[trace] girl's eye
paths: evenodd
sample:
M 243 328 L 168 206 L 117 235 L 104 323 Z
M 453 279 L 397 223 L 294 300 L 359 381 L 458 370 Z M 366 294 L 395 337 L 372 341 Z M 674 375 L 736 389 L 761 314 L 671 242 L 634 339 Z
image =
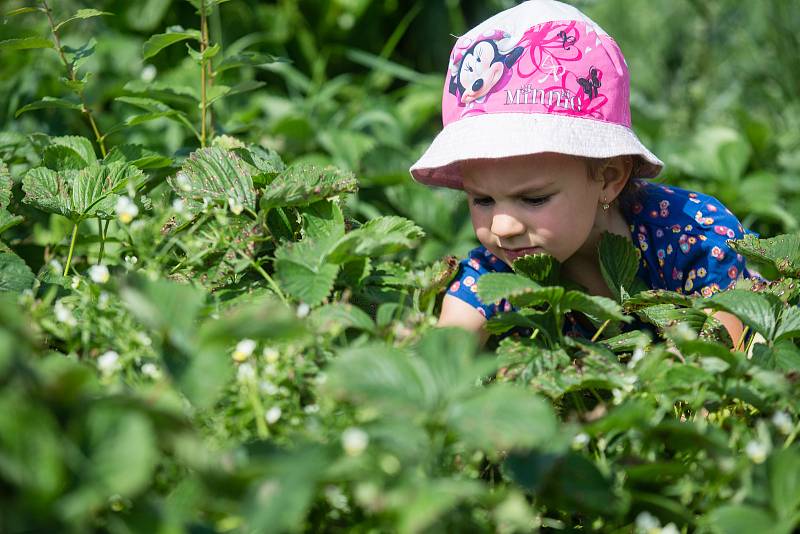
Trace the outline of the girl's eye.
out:
M 533 206 L 537 206 L 541 205 L 545 203 L 549 200 L 550 196 L 544 196 L 546 197 L 527 198 L 523 198 L 523 202 L 525 202 L 525 203 Z
M 477 206 L 489 206 L 493 203 L 493 199 L 490 197 L 477 197 L 473 198 L 473 204 Z

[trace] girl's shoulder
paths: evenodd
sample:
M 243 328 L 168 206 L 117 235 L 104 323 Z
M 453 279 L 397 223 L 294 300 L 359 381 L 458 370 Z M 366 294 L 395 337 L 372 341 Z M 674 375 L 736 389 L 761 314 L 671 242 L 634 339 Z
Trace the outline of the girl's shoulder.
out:
M 682 235 L 706 235 L 715 234 L 723 238 L 733 239 L 747 232 L 736 216 L 720 201 L 712 196 L 678 187 L 641 180 L 638 197 L 632 204 L 628 216 L 629 221 L 632 226 L 654 230 L 661 229 L 665 234 Z

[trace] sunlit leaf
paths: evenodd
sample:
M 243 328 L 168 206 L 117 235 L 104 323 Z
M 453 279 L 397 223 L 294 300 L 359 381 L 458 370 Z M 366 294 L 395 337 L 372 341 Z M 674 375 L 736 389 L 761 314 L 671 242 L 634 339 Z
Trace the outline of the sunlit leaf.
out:
M 252 211 L 255 207 L 255 191 L 252 178 L 254 169 L 233 152 L 219 148 L 211 147 L 195 151 L 185 160 L 180 171 L 167 180 L 178 195 L 192 202 L 195 207 L 204 201 L 216 201 L 225 205 L 236 204 Z
M 332 167 L 321 168 L 316 166 L 300 164 L 289 167 L 269 184 L 265 190 L 260 201 L 261 209 L 269 209 L 275 207 L 306 205 L 332 196 L 357 191 L 357 181 L 352 173 Z
M 29 170 L 23 178 L 24 202 L 35 206 L 43 211 L 60 214 L 76 222 L 89 217 L 96 217 L 104 219 L 114 219 L 115 215 L 114 207 L 118 193 L 122 192 L 129 183 L 138 183 L 143 177 L 142 172 L 134 166 L 121 163 L 113 163 L 109 165 L 93 165 L 80 171 L 68 170 L 57 172 L 41 167 Z
M 65 99 L 46 96 L 41 99 L 41 100 L 30 103 L 18 109 L 15 114 L 15 118 L 25 112 L 40 109 L 52 109 L 55 108 L 82 111 L 82 106 L 80 102 L 76 102 Z
M 350 232 L 340 239 L 328 256 L 329 260 L 336 263 L 343 262 L 351 256 L 360 256 L 377 257 L 407 249 L 424 236 L 424 232 L 410 220 L 396 216 L 385 216 L 370 220 L 361 227 Z
M 276 272 L 279 283 L 284 290 L 295 298 L 312 306 L 319 304 L 330 293 L 339 270 L 339 266 L 323 261 L 329 247 L 325 243 L 306 239 L 296 243 L 288 243 L 278 248 L 275 252 L 275 262 Z
M 516 273 L 527 277 L 542 285 L 553 285 L 557 284 L 559 275 L 560 265 L 554 257 L 548 254 L 541 254 L 525 255 L 515 260 L 512 266 Z
M 622 301 L 622 291 L 623 287 L 628 293 L 632 292 L 632 285 L 637 273 L 639 265 L 639 259 L 635 248 L 627 237 L 605 232 L 602 237 L 599 246 L 600 269 L 606 284 L 618 302 Z
M 101 16 L 113 16 L 113 13 L 101 11 L 96 9 L 90 9 L 84 8 L 76 11 L 76 13 L 67 19 L 57 24 L 53 29 L 53 31 L 57 32 L 65 25 L 70 22 L 81 19 L 86 19 Z
M 743 323 L 769 340 L 773 340 L 778 320 L 783 307 L 781 301 L 776 297 L 770 294 L 761 294 L 748 291 L 734 289 L 715 294 L 704 301 L 716 309 L 721 309 L 737 316 Z
M 201 36 L 200 31 L 192 29 L 186 30 L 180 27 L 173 27 L 166 33 L 152 35 L 143 45 L 142 52 L 144 60 L 154 56 L 166 47 L 185 40 L 192 39 L 200 42 Z
M 23 38 L 16 38 L 0 41 L 0 50 L 8 51 L 32 49 L 53 48 L 54 46 L 52 40 L 40 37 L 27 37 Z

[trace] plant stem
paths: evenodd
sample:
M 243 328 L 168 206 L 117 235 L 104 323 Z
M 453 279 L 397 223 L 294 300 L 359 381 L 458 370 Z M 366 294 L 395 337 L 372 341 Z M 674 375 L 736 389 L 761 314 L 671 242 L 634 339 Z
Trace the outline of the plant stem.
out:
M 207 110 L 206 75 L 207 77 L 206 64 L 206 59 L 202 57 L 201 61 L 201 146 L 203 149 L 206 145 L 207 133 Z M 205 8 L 205 0 L 201 0 L 200 4 L 201 18 L 201 35 L 200 48 L 201 58 L 205 51 L 208 45 L 207 22 Z
M 255 418 L 258 434 L 260 438 L 264 439 L 268 438 L 270 433 L 265 420 L 264 421 L 265 411 L 258 394 L 256 384 L 249 384 L 248 387 L 249 398 L 252 408 L 255 412 Z
M 105 241 L 110 220 L 106 220 L 105 228 L 103 228 L 102 220 L 98 217 L 98 227 L 100 234 L 101 241 L 100 245 L 100 249 L 98 259 L 98 265 L 102 263 L 104 253 L 104 249 Z
M 74 225 L 68 256 L 64 271 L 63 276 L 67 276 L 71 262 L 76 241 L 78 228 L 79 224 L 77 221 Z
M 285 305 L 290 306 L 286 298 L 271 276 L 254 260 L 250 258 L 240 251 L 240 255 L 244 258 L 249 260 L 252 267 L 264 277 L 270 287 Z
M 46 0 L 42 0 L 42 6 L 48 18 L 54 43 L 61 60 L 66 69 L 68 77 L 72 82 L 77 82 L 76 73 L 65 56 L 58 32 L 55 27 L 55 23 L 52 17 L 52 11 L 49 7 Z M 87 105 L 82 90 L 73 90 L 81 100 L 81 112 L 87 117 L 94 134 L 103 158 L 105 158 L 107 154 L 104 142 L 104 137 L 100 132 L 91 111 Z
M 600 327 L 590 341 L 594 342 L 596 341 L 610 322 L 610 319 L 605 321 L 601 327 Z

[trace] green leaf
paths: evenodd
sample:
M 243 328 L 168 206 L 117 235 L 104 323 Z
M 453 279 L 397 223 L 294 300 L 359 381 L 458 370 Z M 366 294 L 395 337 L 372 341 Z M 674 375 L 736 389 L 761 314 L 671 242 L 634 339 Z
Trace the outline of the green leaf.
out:
M 743 239 L 730 241 L 731 247 L 737 252 L 743 255 L 749 260 L 766 263 L 775 267 L 781 276 L 800 277 L 800 234 L 785 234 L 767 239 L 759 239 L 752 235 L 746 235 Z
M 114 207 L 118 193 L 124 190 L 128 183 L 137 183 L 143 176 L 142 172 L 135 167 L 121 163 L 113 163 L 109 165 L 93 165 L 80 171 L 68 170 L 59 173 L 42 167 L 32 169 L 23 177 L 23 190 L 25 194 L 23 201 L 47 212 L 60 214 L 75 222 L 91 217 L 97 217 L 103 219 L 111 219 L 115 217 Z
M 544 285 L 553 285 L 557 284 L 559 277 L 560 265 L 554 257 L 548 254 L 542 253 L 537 254 L 527 255 L 517 259 L 513 263 L 512 268 L 518 274 L 525 276 L 538 283 Z
M 686 323 L 694 332 L 699 332 L 709 319 L 708 315 L 700 309 L 684 308 L 678 308 L 670 304 L 663 304 L 646 307 L 636 312 L 642 319 L 662 329 L 677 325 L 679 323 Z
M 263 443 L 258 443 L 242 452 L 252 459 L 250 465 L 256 465 L 265 473 L 262 478 L 254 480 L 244 500 L 243 512 L 246 523 L 253 532 L 301 532 L 309 514 L 308 510 L 314 502 L 315 491 L 319 481 L 328 470 L 330 453 L 319 446 L 302 444 L 288 451 L 283 451 L 269 448 Z
M 778 527 L 773 516 L 764 509 L 749 505 L 723 505 L 713 510 L 705 516 L 704 520 L 717 532 L 724 534 L 749 534 L 756 532 L 767 534 L 778 534 L 782 532 Z
M 206 105 L 208 106 L 223 98 L 255 90 L 260 88 L 266 85 L 267 83 L 253 80 L 246 80 L 238 84 L 223 91 L 219 94 L 212 94 L 208 95 L 208 99 Z M 202 103 L 197 107 L 201 108 Z
M 780 520 L 789 519 L 797 513 L 800 506 L 800 450 L 795 446 L 790 448 L 779 450 L 770 456 L 768 464 L 771 502 L 772 507 Z
M 800 337 L 800 308 L 796 306 L 791 306 L 791 307 L 784 309 L 779 323 L 775 332 L 775 337 L 774 341 L 778 342 L 785 339 L 792 339 Z
M 487 303 L 495 303 L 513 296 L 527 292 L 536 291 L 543 289 L 540 285 L 526 277 L 517 274 L 509 273 L 489 273 L 480 277 L 478 281 L 478 295 L 482 302 Z
M 565 312 L 571 310 L 577 311 L 585 314 L 596 321 L 601 322 L 608 320 L 629 322 L 633 319 L 624 315 L 620 306 L 614 300 L 601 296 L 591 295 L 578 291 L 571 290 L 566 292 L 561 300 L 560 307 L 560 311 Z
M 140 169 L 157 169 L 167 167 L 173 164 L 173 159 L 161 155 L 140 145 L 127 145 L 118 145 L 112 148 L 103 161 L 104 164 L 109 164 L 117 162 L 123 162 L 131 164 Z
M 302 210 L 303 224 L 303 230 L 306 236 L 312 239 L 338 239 L 344 236 L 345 232 L 345 228 L 344 217 L 341 209 L 337 203 L 329 201 L 319 201 Z
M 475 380 L 495 370 L 497 366 L 493 359 L 485 358 L 476 359 L 477 339 L 474 335 L 466 334 L 459 328 L 435 328 L 427 331 L 415 347 L 421 364 L 418 368 L 418 374 L 426 385 L 430 399 L 434 406 L 446 406 L 456 399 L 473 394 L 475 390 Z
M 115 494 L 128 497 L 133 497 L 149 484 L 159 456 L 151 421 L 139 413 L 122 413 L 118 410 L 106 409 L 100 415 L 95 411 L 90 414 L 90 424 L 95 426 L 92 433 L 96 434 L 95 451 L 88 465 L 90 469 L 88 476 L 99 484 L 104 493 Z
M 322 261 L 329 247 L 324 241 L 313 241 L 308 239 L 295 243 L 288 243 L 278 248 L 275 252 L 275 265 L 277 277 L 282 289 L 300 301 L 304 302 L 311 306 L 315 306 L 327 297 L 331 290 L 338 274 L 339 266 Z
M 471 398 L 454 404 L 448 412 L 448 421 L 459 434 L 462 440 L 472 447 L 490 451 L 504 451 L 545 445 L 553 441 L 557 434 L 558 424 L 552 407 L 537 395 L 528 390 L 504 384 L 482 389 Z
M 774 340 L 776 326 L 783 307 L 781 301 L 776 297 L 770 294 L 761 294 L 743 290 L 733 289 L 718 293 L 702 301 L 716 309 L 721 309 L 735 315 L 746 325 L 763 336 L 770 341 Z
M 43 157 L 45 166 L 54 170 L 61 170 L 65 167 L 78 170 L 98 163 L 96 155 L 91 141 L 84 137 L 74 136 L 49 137 L 49 144 L 43 149 Z
M 101 11 L 96 9 L 79 9 L 74 15 L 56 25 L 53 30 L 55 32 L 59 31 L 61 27 L 70 22 L 81 19 L 86 19 L 101 16 L 113 15 L 113 13 Z
M 336 397 L 348 399 L 361 405 L 373 407 L 387 413 L 409 416 L 426 413 L 436 405 L 437 396 L 431 389 L 432 385 L 419 372 L 420 363 L 398 349 L 377 344 L 362 347 L 343 349 L 331 363 L 326 374 L 328 378 L 322 389 Z
M 402 506 L 398 507 L 399 518 L 395 528 L 399 534 L 414 534 L 437 531 L 436 522 L 451 510 L 455 511 L 460 503 L 464 506 L 478 499 L 488 492 L 486 488 L 476 481 L 450 478 L 430 479 L 407 488 L 403 494 Z
M 25 38 L 17 38 L 0 41 L 0 50 L 8 51 L 32 49 L 54 48 L 53 42 L 49 39 L 38 37 L 27 37 Z
M 21 216 L 14 215 L 8 211 L 4 208 L 0 208 L 0 234 L 6 231 L 6 230 L 23 222 L 24 218 Z
M 7 207 L 11 198 L 11 190 L 13 183 L 7 165 L 0 159 L 0 209 Z
M 632 293 L 632 285 L 638 271 L 639 261 L 637 251 L 630 241 L 629 237 L 604 232 L 599 245 L 599 253 L 601 273 L 608 287 L 612 292 L 617 302 L 622 302 L 622 291 L 623 287 L 628 293 Z
M 18 8 L 8 12 L 3 16 L 9 17 L 24 14 L 36 12 L 43 12 L 43 9 L 39 7 L 24 7 Z
M 211 146 L 195 151 L 184 162 L 180 172 L 169 178 L 168 182 L 178 195 L 187 200 L 194 210 L 200 210 L 199 204 L 205 200 L 220 202 L 226 205 L 232 202 L 252 211 L 255 207 L 255 191 L 252 178 L 254 169 L 233 152 Z
M 375 332 L 376 327 L 374 322 L 369 315 L 360 309 L 349 304 L 338 303 L 335 303 L 316 308 L 310 316 L 310 320 L 314 326 L 314 329 L 319 332 L 336 334 L 350 328 L 367 332 Z
M 564 455 L 533 451 L 526 453 L 511 453 L 504 463 L 504 469 L 510 473 L 512 479 L 533 493 L 547 506 L 556 509 L 605 515 L 611 513 L 618 507 L 619 498 L 614 493 L 611 482 L 607 480 L 592 462 L 579 454 L 570 452 Z
M 259 66 L 286 60 L 282 58 L 268 54 L 252 51 L 245 51 L 226 57 L 217 65 L 215 71 L 217 74 L 233 68 L 245 66 Z
M 78 111 L 82 111 L 82 106 L 79 102 L 75 102 L 64 99 L 46 96 L 41 99 L 41 100 L 30 103 L 18 109 L 15 114 L 15 118 L 19 117 L 22 113 L 33 110 L 44 109 L 54 109 L 52 108 L 68 109 Z
M 357 182 L 354 175 L 350 172 L 331 167 L 321 168 L 313 165 L 297 164 L 288 168 L 269 184 L 263 194 L 260 203 L 262 209 L 269 209 L 276 207 L 307 205 L 326 198 L 345 193 L 355 192 L 357 188 Z
M 142 51 L 144 60 L 154 56 L 166 47 L 179 42 L 190 39 L 201 41 L 201 35 L 199 30 L 185 30 L 179 27 L 173 27 L 166 33 L 153 35 L 144 43 Z
M 8 250 L 0 250 L 0 292 L 10 292 L 19 293 L 26 289 L 32 288 L 35 276 L 24 260 L 14 253 Z
M 411 248 L 415 242 L 424 236 L 424 232 L 410 220 L 397 216 L 386 216 L 372 219 L 361 227 L 350 232 L 340 239 L 328 256 L 328 260 L 335 263 L 342 263 L 350 259 L 354 256 L 365 256 L 373 258 Z

